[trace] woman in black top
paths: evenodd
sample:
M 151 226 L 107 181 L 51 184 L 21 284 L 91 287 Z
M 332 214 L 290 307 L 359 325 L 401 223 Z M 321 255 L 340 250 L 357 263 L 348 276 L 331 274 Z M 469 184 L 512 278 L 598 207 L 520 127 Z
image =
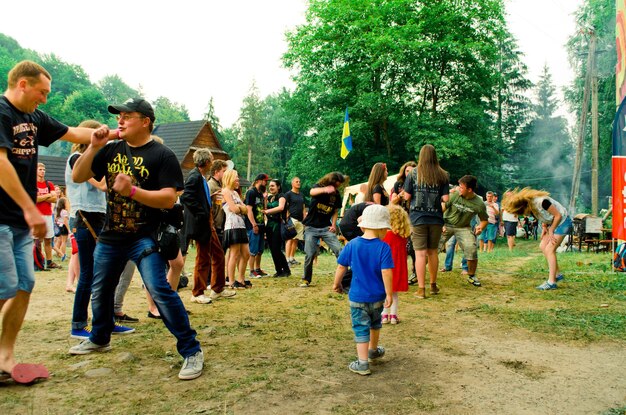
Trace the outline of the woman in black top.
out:
M 263 212 L 267 217 L 266 235 L 275 267 L 276 272 L 272 277 L 287 277 L 291 275 L 290 269 L 285 256 L 282 250 L 282 246 L 283 242 L 280 231 L 281 225 L 281 221 L 286 217 L 285 206 L 286 201 L 284 196 L 281 191 L 281 185 L 280 181 L 274 179 L 270 181 L 268 189 L 269 193 L 267 200 L 267 208 Z
M 387 168 L 385 163 L 379 163 L 381 162 L 375 164 L 372 168 L 367 185 L 364 201 L 367 202 L 371 202 L 385 206 L 389 204 L 389 195 L 384 188 L 384 183 L 387 178 L 388 174 Z

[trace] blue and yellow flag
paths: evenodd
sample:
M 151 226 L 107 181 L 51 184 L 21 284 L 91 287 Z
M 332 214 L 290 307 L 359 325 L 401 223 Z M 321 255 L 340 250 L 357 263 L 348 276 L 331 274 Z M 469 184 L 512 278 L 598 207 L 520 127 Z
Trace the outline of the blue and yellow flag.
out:
M 341 141 L 341 158 L 344 159 L 346 158 L 350 151 L 352 151 L 352 141 L 350 132 L 348 108 L 346 107 L 342 138 Z

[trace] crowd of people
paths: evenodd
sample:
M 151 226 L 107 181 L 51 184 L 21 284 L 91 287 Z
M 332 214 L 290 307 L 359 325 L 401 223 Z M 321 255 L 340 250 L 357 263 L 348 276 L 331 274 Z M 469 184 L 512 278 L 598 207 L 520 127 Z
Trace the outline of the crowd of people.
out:
M 469 174 L 458 179 L 458 186 L 449 186 L 449 174 L 440 166 L 435 147 L 426 143 L 420 150 L 418 160 L 404 163 L 390 192 L 384 187 L 388 174 L 386 163 L 374 163 L 364 191 L 364 201 L 351 206 L 338 221 L 347 176 L 339 172 L 329 172 L 312 185 L 308 195 L 301 194 L 302 181 L 294 176 L 286 193 L 281 182 L 261 172 L 243 195 L 237 171 L 222 160 L 215 160 L 209 149 L 196 149 L 193 155 L 194 166 L 185 180 L 175 154 L 152 133 L 155 117 L 151 104 L 138 97 L 107 107 L 118 118 L 117 130 L 89 119 L 77 127 L 68 127 L 37 109 L 51 90 L 51 77 L 44 67 L 25 60 L 10 70 L 7 90 L 0 101 L 0 167 L 0 249 L 10 254 L 0 258 L 0 305 L 4 319 L 0 339 L 0 377 L 26 383 L 49 376 L 44 365 L 16 363 L 14 355 L 15 340 L 23 321 L 35 280 L 33 246 L 43 241 L 44 269 L 60 268 L 52 259 L 52 250 L 65 262 L 67 241 L 72 240 L 66 291 L 75 291 L 70 336 L 82 341 L 68 350 L 73 356 L 111 350 L 111 336 L 134 333 L 131 324 L 139 320 L 123 312 L 123 299 L 136 269 L 141 276 L 146 292 L 149 318 L 160 319 L 174 337 L 183 362 L 178 377 L 187 381 L 202 376 L 205 357 L 177 289 L 191 243 L 196 247 L 191 303 L 204 304 L 237 297 L 238 291 L 252 287 L 252 280 L 270 275 L 260 267 L 262 255 L 268 245 L 277 278 L 292 276 L 295 266 L 303 265 L 300 287 L 307 288 L 313 284 L 313 269 L 323 243 L 338 258 L 333 290 L 348 293 L 358 358 L 348 369 L 364 376 L 370 373 L 368 360 L 382 358 L 386 351 L 378 345 L 381 325 L 400 323 L 398 293 L 408 291 L 408 284 L 417 284 L 416 298 L 426 298 L 426 277 L 428 269 L 430 295 L 438 295 L 437 274 L 451 269 L 451 260 L 440 271 L 438 253 L 445 247 L 453 255 L 457 242 L 463 252 L 468 283 L 480 288 L 477 272 L 479 250 L 492 251 L 502 221 L 509 248 L 513 250 L 519 215 L 532 215 L 544 223 L 540 246 L 550 267 L 548 280 L 537 288 L 544 290 L 554 289 L 563 277 L 556 260 L 556 248 L 572 226 L 566 210 L 547 193 L 528 189 L 509 191 L 500 206 L 494 192 L 488 192 L 485 200 L 476 193 L 477 179 Z M 37 162 L 37 148 L 61 139 L 74 143 L 65 170 L 67 197 L 45 178 L 45 166 Z M 182 219 L 174 252 L 165 253 L 162 226 L 165 211 L 171 216 L 180 210 Z M 295 259 L 299 243 L 303 243 L 304 264 Z M 293 227 L 293 235 L 285 237 L 287 227 Z M 408 257 L 413 258 L 410 275 Z M 91 322 L 87 315 L 91 303 Z

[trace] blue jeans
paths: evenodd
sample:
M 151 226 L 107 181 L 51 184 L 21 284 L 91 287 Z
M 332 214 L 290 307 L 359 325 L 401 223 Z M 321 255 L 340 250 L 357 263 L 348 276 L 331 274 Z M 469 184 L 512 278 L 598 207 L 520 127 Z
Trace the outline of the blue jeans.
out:
M 156 252 L 155 243 L 151 237 L 144 237 L 132 243 L 112 245 L 99 242 L 94 252 L 94 277 L 92 287 L 92 330 L 90 341 L 99 345 L 109 344 L 114 325 L 114 294 L 121 274 L 126 264 L 129 259 L 136 264 L 145 286 L 154 301 L 166 327 L 177 338 L 177 350 L 184 359 L 200 351 L 200 345 L 196 338 L 196 331 L 191 328 L 186 310 L 178 294 L 172 290 L 166 279 L 166 270 L 165 263 L 160 254 Z
M 30 229 L 14 227 L 0 223 L 0 268 L 0 300 L 7 300 L 15 297 L 18 291 L 32 292 L 35 282 L 33 251 L 33 241 Z
M 382 318 L 381 314 L 383 310 L 384 301 L 382 301 L 371 303 L 363 303 L 350 301 L 350 305 L 352 326 L 354 333 L 354 339 L 356 343 L 368 343 L 370 340 L 370 330 L 380 330 L 382 327 Z
M 312 279 L 313 265 L 313 261 L 317 253 L 318 245 L 320 239 L 324 241 L 333 252 L 337 258 L 342 249 L 342 246 L 335 233 L 329 231 L 329 227 L 321 228 L 317 228 L 306 226 L 305 229 L 305 251 L 304 274 L 303 279 L 310 283 Z
M 455 253 L 456 241 L 456 236 L 452 236 L 448 242 L 446 248 L 446 256 L 444 264 L 445 269 L 449 271 L 453 270 L 453 261 Z M 463 256 L 462 263 L 462 268 L 464 271 L 468 271 L 467 259 Z
M 77 243 L 80 269 L 79 277 L 75 293 L 72 318 L 71 328 L 78 330 L 85 328 L 88 324 L 88 308 L 91 297 L 93 277 L 94 251 L 96 243 L 90 231 L 84 226 L 76 228 L 74 235 Z M 99 234 L 100 230 L 94 230 Z

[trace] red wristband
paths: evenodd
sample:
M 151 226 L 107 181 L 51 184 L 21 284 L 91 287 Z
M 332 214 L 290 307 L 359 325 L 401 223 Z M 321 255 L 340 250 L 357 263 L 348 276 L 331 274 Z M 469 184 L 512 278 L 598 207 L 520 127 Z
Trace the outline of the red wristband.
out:
M 130 199 L 132 199 L 135 194 L 137 190 L 137 187 L 136 186 L 132 186 L 131 189 L 129 196 Z

